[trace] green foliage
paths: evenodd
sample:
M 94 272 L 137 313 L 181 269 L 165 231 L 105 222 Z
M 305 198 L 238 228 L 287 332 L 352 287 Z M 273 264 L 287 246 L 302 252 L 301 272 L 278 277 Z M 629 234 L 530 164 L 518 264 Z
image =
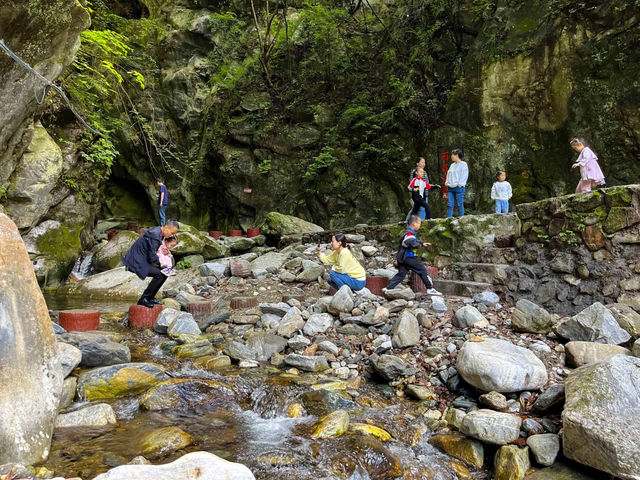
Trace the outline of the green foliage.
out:
M 258 173 L 264 175 L 268 174 L 270 171 L 272 167 L 271 159 L 272 158 L 268 157 L 264 159 L 258 164 Z
M 579 244 L 580 243 L 580 239 L 573 230 L 566 230 L 565 231 L 559 232 L 557 235 L 561 240 L 570 246 L 575 246 Z
M 1 200 L 6 196 L 7 192 L 7 188 L 5 187 L 0 187 L 0 200 Z
M 175 266 L 176 270 L 183 270 L 191 268 L 191 262 L 188 260 L 183 260 L 185 259 L 178 261 Z
M 303 176 L 304 180 L 309 182 L 315 180 L 322 172 L 328 170 L 338 159 L 334 155 L 334 149 L 328 146 L 325 146 L 320 153 L 320 154 L 312 158 Z
M 111 168 L 117 157 L 118 152 L 109 138 L 105 137 L 99 137 L 98 139 L 89 145 L 82 155 L 84 159 L 89 161 L 94 164 L 93 172 L 96 177 L 100 179 L 104 179 L 108 178 L 111 172 Z

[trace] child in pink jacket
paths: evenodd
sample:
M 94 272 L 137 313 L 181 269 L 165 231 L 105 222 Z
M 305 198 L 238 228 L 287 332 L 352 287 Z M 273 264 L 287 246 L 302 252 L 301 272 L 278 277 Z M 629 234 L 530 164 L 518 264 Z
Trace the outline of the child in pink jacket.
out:
M 580 154 L 576 161 L 572 166 L 572 168 L 580 167 L 581 177 L 576 189 L 576 193 L 590 192 L 596 186 L 605 184 L 605 178 L 602 171 L 599 166 L 598 162 L 598 158 L 595 154 L 586 144 L 585 140 L 581 138 L 575 138 L 571 140 L 570 145 L 574 150 Z
M 170 250 L 174 248 L 178 243 L 177 236 L 172 236 L 163 240 L 157 252 L 160 264 L 161 270 L 164 275 L 169 276 L 176 275 L 176 271 L 172 268 L 173 266 L 173 258 Z

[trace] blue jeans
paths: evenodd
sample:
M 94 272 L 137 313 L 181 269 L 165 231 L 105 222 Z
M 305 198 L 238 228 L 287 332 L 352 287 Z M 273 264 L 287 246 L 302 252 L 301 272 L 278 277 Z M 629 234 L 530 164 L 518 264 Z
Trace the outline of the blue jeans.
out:
M 423 220 L 425 220 L 426 214 L 424 207 L 422 207 L 419 209 L 418 216 Z M 411 214 L 412 210 L 410 210 L 407 215 L 405 221 L 405 223 L 407 223 Z
M 498 214 L 503 213 L 509 213 L 509 201 L 507 200 L 496 200 L 496 208 L 495 212 Z
M 165 209 L 166 211 L 166 205 L 159 205 L 159 212 L 160 226 L 164 226 L 166 222 Z
M 366 280 L 358 280 L 351 277 L 345 274 L 339 273 L 331 269 L 328 281 L 329 285 L 333 287 L 337 290 L 344 285 L 348 286 L 354 291 L 358 291 L 364 288 L 366 284 Z
M 454 206 L 458 206 L 458 216 L 464 216 L 464 207 L 465 187 L 448 187 L 448 196 L 447 217 L 452 217 L 453 215 Z

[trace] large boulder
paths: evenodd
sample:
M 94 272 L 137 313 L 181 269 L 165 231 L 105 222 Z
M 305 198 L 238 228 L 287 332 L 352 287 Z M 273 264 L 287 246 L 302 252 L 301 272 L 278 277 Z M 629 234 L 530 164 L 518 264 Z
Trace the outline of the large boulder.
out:
M 640 429 L 640 358 L 623 355 L 618 355 L 603 361 L 577 369 L 568 376 L 566 382 L 566 403 L 562 414 L 563 426 L 563 450 L 566 457 L 623 479 L 636 480 L 640 479 L 640 436 L 636 434 Z
M 420 342 L 420 333 L 418 321 L 414 315 L 407 310 L 402 312 L 400 318 L 395 323 L 393 329 L 392 343 L 394 348 L 405 348 L 414 346 Z
M 77 390 L 80 398 L 88 400 L 114 398 L 141 393 L 165 379 L 165 372 L 161 367 L 148 363 L 128 363 L 97 368 L 84 372 L 79 376 Z
M 261 227 L 261 231 L 267 235 L 280 236 L 284 235 L 308 233 L 315 233 L 325 231 L 322 227 L 293 216 L 286 215 L 275 212 L 271 212 L 266 214 L 264 223 Z
M 620 327 L 626 331 L 635 339 L 640 337 L 640 315 L 632 308 L 627 305 L 619 303 L 607 305 L 607 307 L 618 323 Z
M 512 442 L 518 439 L 522 420 L 519 416 L 507 413 L 497 412 L 486 409 L 480 409 L 469 412 L 463 419 L 460 430 L 466 435 L 470 436 L 487 443 L 498 445 L 504 445 Z
M 466 341 L 458 354 L 457 369 L 464 380 L 478 389 L 486 391 L 509 392 L 516 392 L 526 390 L 538 390 L 546 384 L 548 378 L 546 369 L 544 365 L 532 351 L 516 346 L 507 341 L 499 339 L 488 338 L 481 342 Z
M 96 271 L 101 272 L 115 268 L 121 264 L 121 260 L 131 247 L 135 241 L 139 238 L 138 234 L 132 231 L 125 230 L 120 232 L 108 242 L 100 246 L 93 257 L 93 264 Z
M 287 255 L 276 252 L 267 252 L 267 253 L 257 258 L 250 263 L 250 267 L 253 275 L 255 276 L 262 271 L 265 271 L 269 273 L 276 273 L 280 269 L 287 259 Z
M 57 344 L 45 301 L 40 290 L 24 244 L 14 223 L 5 214 L 0 214 L 0 319 L 0 464 L 12 462 L 31 464 L 44 460 L 49 452 L 52 432 L 62 390 L 64 376 L 57 354 Z
M 101 402 L 100 404 L 90 405 L 68 413 L 58 415 L 55 422 L 55 426 L 56 430 L 71 429 L 92 429 L 92 430 L 112 427 L 117 424 L 116 416 L 111 406 Z
M 632 353 L 627 349 L 617 345 L 604 344 L 592 342 L 572 341 L 565 344 L 566 360 L 568 365 L 574 367 L 578 367 L 594 363 L 616 355 L 629 355 Z
M 94 478 L 94 480 L 128 480 L 132 479 L 141 480 L 199 480 L 203 479 L 212 480 L 256 480 L 249 469 L 243 465 L 227 461 L 208 452 L 194 452 L 185 455 L 174 462 L 162 465 L 124 465 L 115 468 Z
M 554 329 L 556 333 L 562 337 L 572 341 L 583 341 L 603 343 L 607 343 L 616 345 L 627 342 L 631 337 L 628 332 L 621 328 L 613 315 L 605 306 L 597 302 L 572 317 L 565 319 L 556 325 Z
M 104 366 L 131 362 L 131 354 L 128 347 L 112 341 L 106 336 L 100 333 L 82 332 L 70 332 L 58 335 L 59 341 L 73 346 L 79 349 L 82 353 L 82 359 L 80 365 L 84 367 L 91 367 Z

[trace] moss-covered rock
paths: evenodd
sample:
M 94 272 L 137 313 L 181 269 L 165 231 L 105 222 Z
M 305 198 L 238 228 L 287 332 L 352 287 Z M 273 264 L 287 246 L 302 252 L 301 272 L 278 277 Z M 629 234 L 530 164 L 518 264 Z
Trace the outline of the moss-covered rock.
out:
M 271 212 L 266 215 L 264 224 L 261 227 L 261 231 L 268 235 L 280 236 L 284 235 L 310 233 L 315 233 L 324 231 L 325 230 L 321 227 L 296 217 L 275 212 Z
M 322 417 L 315 423 L 312 429 L 312 438 L 328 438 L 341 436 L 346 432 L 349 426 L 349 415 L 347 411 L 343 410 L 337 410 Z
M 81 398 L 89 400 L 115 398 L 122 396 L 137 394 L 145 391 L 154 385 L 165 379 L 165 371 L 157 365 L 146 363 L 128 363 L 92 369 L 81 374 L 78 379 L 78 393 Z
M 172 453 L 190 445 L 195 441 L 194 437 L 177 427 L 164 427 L 151 432 L 141 439 L 140 452 L 143 455 L 156 457 Z
M 183 409 L 195 406 L 202 402 L 204 397 L 217 398 L 224 397 L 226 400 L 232 398 L 233 392 L 230 386 L 216 381 L 197 379 L 170 379 L 157 384 L 148 390 L 140 399 L 140 404 L 144 409 L 149 410 Z
M 455 434 L 434 435 L 429 439 L 429 443 L 446 453 L 468 464 L 477 468 L 481 468 L 484 463 L 484 449 L 482 443 L 477 440 L 469 438 L 463 435 L 455 433 Z
M 121 260 L 133 244 L 139 237 L 138 233 L 131 231 L 123 230 L 105 244 L 101 245 L 97 250 L 93 258 L 94 269 L 99 272 L 109 270 L 115 268 L 121 264 Z
M 521 448 L 515 445 L 504 445 L 496 452 L 494 467 L 494 478 L 497 480 L 523 480 L 527 471 L 530 467 L 529 452 L 529 447 Z

